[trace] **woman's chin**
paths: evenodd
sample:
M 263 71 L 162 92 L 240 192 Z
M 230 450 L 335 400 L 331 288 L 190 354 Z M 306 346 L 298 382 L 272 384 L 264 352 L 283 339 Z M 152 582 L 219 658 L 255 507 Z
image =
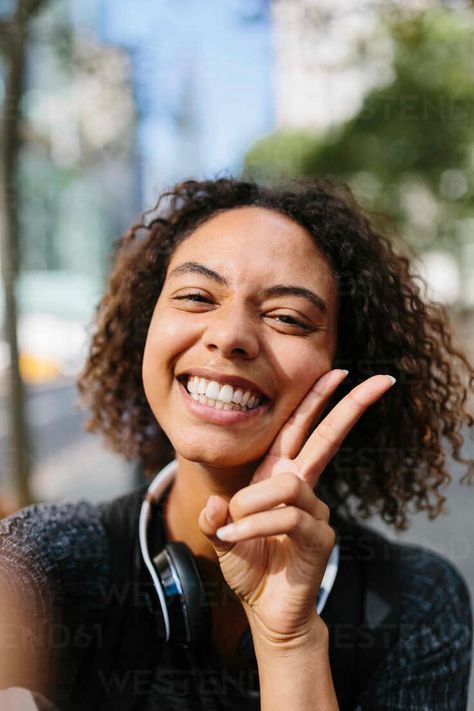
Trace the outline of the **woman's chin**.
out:
M 256 467 L 263 454 L 259 452 L 253 453 L 249 448 L 244 452 L 241 447 L 231 452 L 227 447 L 212 446 L 212 442 L 205 445 L 201 442 L 198 444 L 175 442 L 173 445 L 177 455 L 188 461 L 197 463 L 211 468 L 222 469 L 241 469 L 254 462 Z

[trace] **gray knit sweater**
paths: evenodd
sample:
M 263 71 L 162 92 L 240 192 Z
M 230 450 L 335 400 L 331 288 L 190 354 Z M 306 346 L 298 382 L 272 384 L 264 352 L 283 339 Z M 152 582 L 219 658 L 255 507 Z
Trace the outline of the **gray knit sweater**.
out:
M 82 649 L 100 632 L 100 624 L 107 603 L 103 593 L 107 588 L 110 573 L 107 535 L 101 521 L 102 506 L 83 502 L 77 503 L 42 504 L 31 506 L 0 522 L 0 600 L 15 600 L 25 619 L 12 620 L 15 640 L 23 639 L 33 631 L 34 646 L 42 645 L 69 660 L 55 684 L 62 687 L 63 699 L 73 686 Z M 401 593 L 401 623 L 399 640 L 389 651 L 375 677 L 361 696 L 354 711 L 377 709 L 381 711 L 461 711 L 467 708 L 467 693 L 471 661 L 472 613 L 469 593 L 465 581 L 454 565 L 442 556 L 421 547 L 406 544 L 399 546 L 403 552 L 404 584 Z M 18 686 L 48 693 L 36 680 L 46 671 L 33 664 L 19 670 L 9 665 L 12 634 L 0 634 L 0 689 Z M 53 615 L 60 640 L 45 639 L 45 630 Z M 152 692 L 146 702 L 146 709 L 164 708 L 159 698 Z M 206 708 L 195 697 L 188 702 L 183 698 L 181 708 Z M 0 708 L 7 708 L 6 703 L 8 692 L 0 692 Z M 229 709 L 225 699 L 214 708 Z

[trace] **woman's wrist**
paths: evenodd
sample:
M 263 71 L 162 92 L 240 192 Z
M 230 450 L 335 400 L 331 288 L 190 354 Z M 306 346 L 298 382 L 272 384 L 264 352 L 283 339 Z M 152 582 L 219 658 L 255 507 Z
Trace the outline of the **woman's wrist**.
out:
M 261 711 L 282 711 L 290 708 L 294 711 L 309 711 L 316 708 L 320 711 L 340 711 L 334 687 L 329 658 L 329 631 L 322 619 L 315 613 L 313 620 L 301 630 L 301 634 L 296 634 L 287 639 L 272 638 L 266 633 L 262 635 L 258 625 L 251 625 L 255 652 L 257 660 L 260 686 Z
M 319 648 L 324 652 L 328 650 L 329 640 L 329 632 L 327 626 L 315 610 L 310 619 L 304 624 L 290 633 L 281 633 L 277 631 L 268 629 L 252 611 L 248 606 L 244 605 L 252 634 L 253 642 L 256 654 L 258 647 L 263 655 L 284 657 L 301 654 L 308 650 L 314 651 Z

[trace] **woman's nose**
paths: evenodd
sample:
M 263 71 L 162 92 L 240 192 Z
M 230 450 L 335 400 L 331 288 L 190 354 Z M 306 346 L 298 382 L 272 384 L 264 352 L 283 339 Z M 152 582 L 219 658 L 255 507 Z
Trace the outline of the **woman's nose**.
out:
M 212 313 L 212 317 L 208 322 L 204 337 L 204 341 L 207 348 L 220 351 L 222 355 L 227 357 L 239 355 L 254 359 L 259 352 L 259 344 L 256 325 L 242 307 L 238 306 L 220 308 Z

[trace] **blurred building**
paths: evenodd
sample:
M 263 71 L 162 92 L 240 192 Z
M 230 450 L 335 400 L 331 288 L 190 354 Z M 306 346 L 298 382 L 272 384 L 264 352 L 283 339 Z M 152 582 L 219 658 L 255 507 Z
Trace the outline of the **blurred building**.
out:
M 373 3 L 354 3 L 349 0 L 275 0 L 272 4 L 276 54 L 275 94 L 278 129 L 296 129 L 307 128 L 318 131 L 348 119 L 358 111 L 367 92 L 390 74 L 391 44 L 386 36 L 375 36 L 378 19 L 377 10 Z M 364 63 L 354 60 L 359 48 L 360 42 L 370 37 L 372 51 Z

